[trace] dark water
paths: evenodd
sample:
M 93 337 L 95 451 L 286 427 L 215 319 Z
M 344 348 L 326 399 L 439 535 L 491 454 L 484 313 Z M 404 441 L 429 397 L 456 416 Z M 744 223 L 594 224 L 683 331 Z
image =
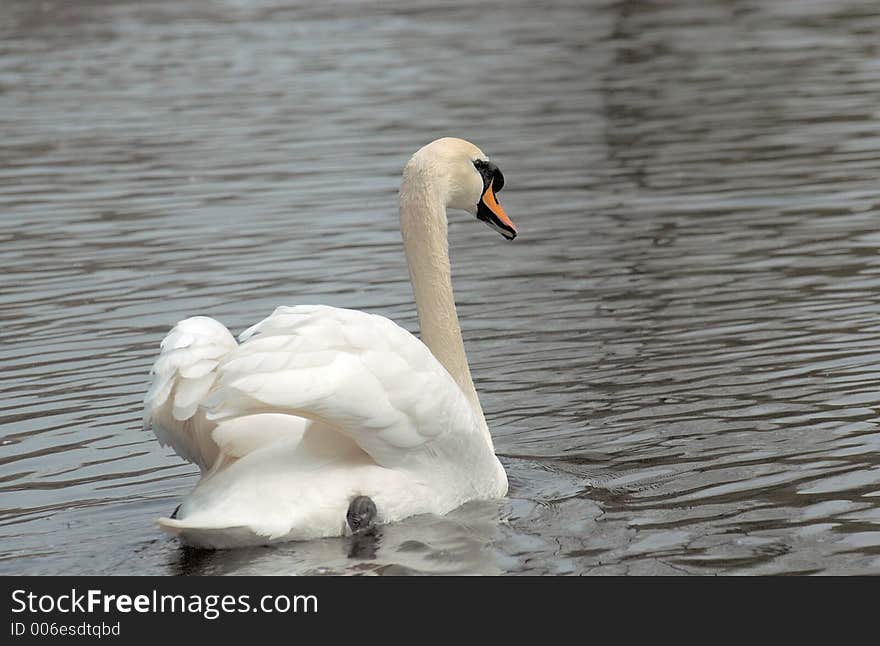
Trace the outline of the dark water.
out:
M 770 1 L 386 3 L 381 10 L 354 3 L 118 1 L 4 0 L 0 5 L 0 296 L 0 573 L 401 573 L 410 572 L 643 574 L 880 573 L 880 258 L 880 196 L 880 8 L 875 1 Z M 522 233 L 513 244 L 461 214 L 450 222 L 455 282 L 472 369 L 512 485 L 506 500 L 470 504 L 444 518 L 420 517 L 385 528 L 377 540 L 356 545 L 341 539 L 212 554 L 186 551 L 152 527 L 196 482 L 196 472 L 140 428 L 141 402 L 160 337 L 180 317 L 208 313 L 238 332 L 282 304 L 317 302 L 381 312 L 417 329 L 397 227 L 395 192 L 402 164 L 417 147 L 443 134 L 471 138 L 506 172 L 505 206 Z

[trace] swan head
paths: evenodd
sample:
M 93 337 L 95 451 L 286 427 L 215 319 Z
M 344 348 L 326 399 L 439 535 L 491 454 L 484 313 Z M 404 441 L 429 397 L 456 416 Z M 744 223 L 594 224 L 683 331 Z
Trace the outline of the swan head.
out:
M 404 186 L 408 185 L 408 179 L 418 178 L 421 183 L 434 186 L 439 192 L 440 198 L 447 208 L 464 210 L 487 224 L 509 240 L 516 238 L 517 228 L 505 213 L 496 195 L 504 187 L 504 177 L 497 165 L 488 158 L 477 146 L 463 139 L 445 137 L 429 143 L 414 154 L 404 169 Z

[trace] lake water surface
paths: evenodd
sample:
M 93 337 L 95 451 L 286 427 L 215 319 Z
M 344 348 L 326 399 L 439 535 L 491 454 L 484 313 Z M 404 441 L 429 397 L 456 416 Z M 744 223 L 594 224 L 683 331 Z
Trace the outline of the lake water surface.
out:
M 874 1 L 389 2 L 372 8 L 358 2 L 53 0 L 0 2 L 0 450 L 0 574 L 343 573 L 681 574 L 880 573 L 880 106 L 880 6 Z M 377 541 L 356 544 L 344 538 L 236 551 L 200 552 L 184 549 L 153 527 L 197 481 L 197 472 L 141 428 L 142 401 L 159 341 L 171 325 L 190 314 L 214 315 L 237 333 L 281 304 L 324 303 L 384 314 L 418 330 L 397 226 L 396 189 L 403 163 L 422 144 L 445 134 L 469 138 L 491 155 L 505 173 L 504 205 L 521 232 L 512 244 L 462 213 L 452 215 L 450 233 L 457 298 L 474 378 L 512 486 L 507 500 L 469 504 L 443 518 L 420 517 L 383 528 Z

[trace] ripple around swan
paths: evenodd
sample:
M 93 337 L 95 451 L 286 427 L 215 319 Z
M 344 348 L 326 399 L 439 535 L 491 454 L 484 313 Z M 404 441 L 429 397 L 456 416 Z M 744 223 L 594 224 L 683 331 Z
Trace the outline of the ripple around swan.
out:
M 876 407 L 880 354 L 877 174 L 880 168 L 876 2 L 621 2 L 387 3 L 374 9 L 344 0 L 314 7 L 277 2 L 9 2 L 0 3 L 0 223 L 0 312 L 7 341 L 0 350 L 0 571 L 8 573 L 678 573 L 880 573 L 880 434 Z M 508 177 L 503 198 L 522 235 L 510 245 L 461 216 L 450 223 L 458 302 L 475 379 L 511 481 L 510 498 L 470 504 L 444 518 L 414 518 L 356 543 L 342 539 L 212 554 L 179 549 L 150 525 L 194 485 L 196 474 L 141 429 L 140 408 L 157 342 L 173 321 L 208 312 L 238 332 L 279 303 L 318 302 L 382 312 L 416 330 L 393 204 L 399 172 L 407 154 L 433 137 L 453 133 L 473 140 L 495 157 Z

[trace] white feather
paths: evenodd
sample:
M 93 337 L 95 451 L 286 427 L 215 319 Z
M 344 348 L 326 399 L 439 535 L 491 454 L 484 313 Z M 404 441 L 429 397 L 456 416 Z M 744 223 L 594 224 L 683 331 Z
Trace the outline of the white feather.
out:
M 190 364 L 181 366 L 180 369 L 180 375 L 185 378 L 190 379 L 197 379 L 202 377 L 213 371 L 218 364 L 218 361 L 214 359 L 200 359 Z
M 186 420 L 193 416 L 196 410 L 213 385 L 216 375 L 206 373 L 196 378 L 186 379 L 184 370 L 180 370 L 181 375 L 185 378 L 180 379 L 176 389 L 174 398 L 173 415 L 174 419 L 181 421 Z
M 280 441 L 299 440 L 310 422 L 303 418 L 282 414 L 260 414 L 251 416 L 232 419 L 220 424 L 213 430 L 212 437 L 223 454 L 231 457 L 240 458 L 258 449 Z

